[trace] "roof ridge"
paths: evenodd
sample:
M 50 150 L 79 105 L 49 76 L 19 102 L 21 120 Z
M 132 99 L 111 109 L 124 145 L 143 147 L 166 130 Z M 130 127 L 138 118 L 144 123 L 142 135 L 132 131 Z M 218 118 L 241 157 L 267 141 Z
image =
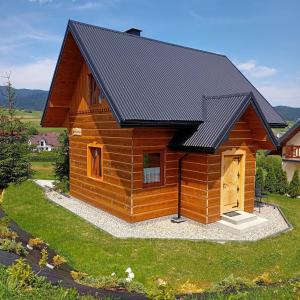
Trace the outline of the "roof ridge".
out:
M 99 26 L 82 22 L 74 20 L 69 19 L 69 22 L 88 26 L 103 30 L 112 32 L 127 36 L 133 37 L 134 38 L 143 39 L 151 41 L 158 43 L 165 44 L 171 46 L 183 48 L 189 50 L 200 52 L 204 53 L 218 56 L 222 57 L 226 57 L 226 55 L 208 51 L 185 46 L 169 42 L 159 40 L 142 36 L 139 36 L 116 30 Z

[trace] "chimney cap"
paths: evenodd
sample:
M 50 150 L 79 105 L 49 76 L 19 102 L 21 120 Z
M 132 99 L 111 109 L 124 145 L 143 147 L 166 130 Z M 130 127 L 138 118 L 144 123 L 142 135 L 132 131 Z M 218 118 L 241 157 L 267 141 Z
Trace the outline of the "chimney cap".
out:
M 142 30 L 135 28 L 131 28 L 127 30 L 126 29 L 125 33 L 132 34 L 133 35 L 140 36 L 140 34 L 142 31 Z

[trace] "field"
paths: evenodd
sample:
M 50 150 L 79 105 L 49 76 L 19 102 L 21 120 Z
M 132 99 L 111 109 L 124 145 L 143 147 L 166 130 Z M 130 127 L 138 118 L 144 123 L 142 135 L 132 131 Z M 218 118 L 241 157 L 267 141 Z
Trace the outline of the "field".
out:
M 151 239 L 117 239 L 91 225 L 68 211 L 46 200 L 41 189 L 32 182 L 29 181 L 17 186 L 10 186 L 4 195 L 3 207 L 7 214 L 23 228 L 44 240 L 66 258 L 74 268 L 94 276 L 99 275 L 108 275 L 114 272 L 122 275 L 125 269 L 130 266 L 133 270 L 138 281 L 149 287 L 159 278 L 167 281 L 179 291 L 187 283 L 198 288 L 207 288 L 227 277 L 231 274 L 252 280 L 263 273 L 268 273 L 272 280 L 283 280 L 300 277 L 300 199 L 292 199 L 282 196 L 272 195 L 267 199 L 280 205 L 287 217 L 295 228 L 290 232 L 256 242 L 234 242 L 223 244 L 200 241 L 167 240 Z
M 33 112 L 21 110 L 16 110 L 16 115 L 21 121 L 29 123 L 35 128 L 37 129 L 39 133 L 52 132 L 61 132 L 65 129 L 61 128 L 42 128 L 40 124 L 42 113 L 41 111 L 31 111 Z
M 35 161 L 31 162 L 33 172 L 34 170 L 33 178 L 36 179 L 55 180 L 54 171 L 53 163 L 52 162 Z

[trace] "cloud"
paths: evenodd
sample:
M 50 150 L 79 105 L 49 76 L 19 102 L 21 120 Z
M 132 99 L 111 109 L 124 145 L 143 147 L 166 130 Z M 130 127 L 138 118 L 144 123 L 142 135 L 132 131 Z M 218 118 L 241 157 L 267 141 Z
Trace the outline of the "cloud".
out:
M 45 4 L 46 3 L 50 3 L 54 0 L 29 0 L 29 2 L 34 3 Z
M 275 106 L 278 105 L 284 105 L 296 107 L 300 107 L 300 86 L 296 84 L 292 83 L 293 84 L 284 84 L 278 85 L 272 84 L 260 85 L 256 85 L 257 88 L 267 100 L 271 102 L 271 104 Z
M 0 41 L 0 54 L 11 54 L 11 52 L 22 47 L 29 44 L 34 41 L 57 42 L 61 40 L 61 37 L 57 35 L 49 33 L 38 28 L 32 24 L 32 20 L 37 19 L 32 15 L 19 15 L 17 16 L 12 16 L 8 18 L 2 18 L 0 21 L 0 35 L 4 37 Z
M 272 76 L 278 73 L 278 70 L 275 68 L 265 66 L 257 64 L 256 60 L 248 60 L 250 61 L 242 62 L 237 62 L 235 63 L 238 69 L 242 72 L 253 77 L 260 78 Z
M 17 65 L 10 65 L 12 66 L 4 65 L 0 65 L 0 76 L 4 76 L 5 74 L 10 73 L 11 75 L 11 80 L 14 87 L 19 88 L 39 89 L 43 89 L 48 90 L 50 86 L 51 80 L 53 75 L 56 62 L 56 59 L 44 58 L 27 64 Z M 0 82 L 0 85 L 4 84 L 4 82 Z
M 72 9 L 75 10 L 86 10 L 93 9 L 99 7 L 112 7 L 119 3 L 121 1 L 119 0 L 104 0 L 92 1 L 88 1 L 72 0 L 73 4 Z

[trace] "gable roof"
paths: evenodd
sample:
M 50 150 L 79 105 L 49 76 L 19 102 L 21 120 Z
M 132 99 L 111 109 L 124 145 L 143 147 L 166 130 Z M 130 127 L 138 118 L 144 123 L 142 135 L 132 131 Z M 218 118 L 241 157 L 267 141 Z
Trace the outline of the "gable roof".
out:
M 69 20 L 65 38 L 70 32 L 95 79 L 104 92 L 112 112 L 121 126 L 161 126 L 198 125 L 203 122 L 202 96 L 209 97 L 216 95 L 243 93 L 252 92 L 268 123 L 272 126 L 285 126 L 283 119 L 267 101 L 230 61 L 226 56 L 185 47 L 108 29 Z M 53 88 L 53 83 L 50 90 L 49 97 Z
M 58 147 L 60 145 L 59 138 L 59 134 L 54 132 L 51 132 L 47 133 L 38 135 L 34 135 L 29 138 L 32 144 L 36 145 L 40 145 L 39 144 L 41 140 L 45 140 L 46 144 L 54 147 Z
M 226 140 L 233 126 L 240 118 L 249 106 L 252 105 L 263 124 L 269 138 L 275 147 L 279 146 L 278 142 L 268 124 L 266 119 L 253 94 L 251 93 L 242 93 L 227 95 L 207 97 L 203 97 L 202 100 L 204 103 L 206 117 L 204 122 L 199 125 L 197 129 L 192 130 L 188 133 L 185 131 L 180 131 L 174 136 L 169 145 L 171 148 L 197 150 L 213 152 Z
M 283 134 L 279 139 L 280 145 L 283 145 L 285 143 L 290 139 L 299 131 L 300 131 L 300 118 L 299 118 L 294 125 Z

